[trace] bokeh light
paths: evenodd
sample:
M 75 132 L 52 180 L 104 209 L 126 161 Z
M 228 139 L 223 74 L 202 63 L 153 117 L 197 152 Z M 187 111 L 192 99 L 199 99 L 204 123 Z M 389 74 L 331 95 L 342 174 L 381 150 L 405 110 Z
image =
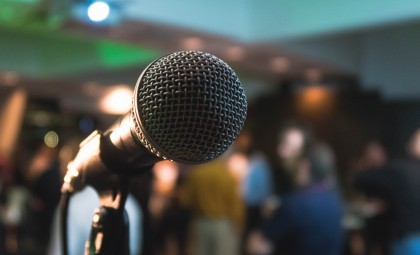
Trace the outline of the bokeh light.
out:
M 89 19 L 95 22 L 100 22 L 106 20 L 110 13 L 110 8 L 108 4 L 104 2 L 100 1 L 98 1 L 93 3 L 89 6 L 87 11 Z
M 57 146 L 59 142 L 59 137 L 57 133 L 53 131 L 50 131 L 46 133 L 44 137 L 44 142 L 48 147 L 53 148 L 57 147 Z
M 131 109 L 133 90 L 126 86 L 116 86 L 108 91 L 105 95 L 100 102 L 100 109 L 104 112 L 110 114 L 114 114 L 118 115 L 127 113 Z

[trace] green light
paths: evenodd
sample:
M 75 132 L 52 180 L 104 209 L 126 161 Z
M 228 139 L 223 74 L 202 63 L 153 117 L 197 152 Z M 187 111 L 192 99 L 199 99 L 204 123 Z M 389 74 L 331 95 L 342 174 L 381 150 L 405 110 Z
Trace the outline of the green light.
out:
M 107 68 L 116 68 L 138 64 L 147 63 L 159 56 L 158 51 L 152 49 L 144 48 L 137 47 L 126 44 L 119 43 L 110 41 L 98 41 L 96 44 L 96 49 L 101 61 L 102 65 Z

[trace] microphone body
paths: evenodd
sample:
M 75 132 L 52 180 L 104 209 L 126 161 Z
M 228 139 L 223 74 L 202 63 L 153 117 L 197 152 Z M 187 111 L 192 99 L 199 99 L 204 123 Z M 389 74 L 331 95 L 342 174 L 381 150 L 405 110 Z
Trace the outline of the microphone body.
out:
M 191 51 L 185 51 L 171 54 L 158 59 L 151 63 L 140 76 L 135 87 L 132 109 L 104 132 L 95 131 L 80 144 L 80 150 L 74 159 L 69 165 L 67 174 L 65 178 L 65 184 L 67 188 L 78 190 L 85 185 L 90 185 L 99 190 L 115 189 L 115 185 L 123 178 L 133 176 L 150 169 L 158 161 L 167 159 L 188 164 L 199 164 L 215 159 L 227 150 L 237 137 L 245 122 L 247 107 L 246 97 L 241 84 L 234 71 L 224 62 L 211 54 Z

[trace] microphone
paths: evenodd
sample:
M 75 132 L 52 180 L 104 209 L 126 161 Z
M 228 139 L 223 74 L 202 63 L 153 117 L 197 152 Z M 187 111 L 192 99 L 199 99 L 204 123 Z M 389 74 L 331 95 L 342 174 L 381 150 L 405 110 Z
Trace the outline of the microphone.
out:
M 225 152 L 238 136 L 245 122 L 247 110 L 247 101 L 241 82 L 233 70 L 222 60 L 210 54 L 196 51 L 181 51 L 164 56 L 151 63 L 142 73 L 138 79 L 134 92 L 131 110 L 104 132 L 95 131 L 81 143 L 79 151 L 73 161 L 69 164 L 63 188 L 70 190 L 79 189 L 87 184 L 92 186 L 98 190 L 113 188 L 114 184 L 121 176 L 128 177 L 136 175 L 150 169 L 157 162 L 161 160 L 170 160 L 190 164 L 199 164 L 213 160 Z

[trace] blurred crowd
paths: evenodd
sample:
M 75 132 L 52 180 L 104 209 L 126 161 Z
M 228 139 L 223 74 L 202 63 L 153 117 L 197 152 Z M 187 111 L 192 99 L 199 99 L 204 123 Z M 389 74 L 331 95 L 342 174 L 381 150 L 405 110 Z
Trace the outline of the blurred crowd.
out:
M 158 255 L 267 255 L 271 254 L 294 255 L 420 255 L 420 130 L 415 132 L 409 140 L 403 157 L 390 159 L 384 146 L 377 139 L 367 142 L 350 173 L 342 177 L 336 165 L 334 150 L 325 142 L 318 139 L 311 128 L 300 123 L 291 122 L 283 125 L 273 137 L 277 142 L 273 160 L 254 147 L 255 136 L 245 129 L 233 146 L 222 156 L 216 160 L 200 165 L 186 165 L 169 161 L 157 162 L 151 171 L 132 179 L 127 207 L 130 220 L 130 232 L 131 254 Z M 67 164 L 77 151 L 77 142 L 72 141 L 58 148 L 51 148 L 43 144 L 34 149 L 20 148 L 12 158 L 0 157 L 0 254 L 16 254 L 31 255 L 60 254 L 56 215 L 60 197 L 60 188 Z M 85 190 L 76 199 L 70 213 L 70 243 L 73 247 L 70 254 L 81 254 L 90 229 L 90 219 L 98 202 L 93 190 Z

